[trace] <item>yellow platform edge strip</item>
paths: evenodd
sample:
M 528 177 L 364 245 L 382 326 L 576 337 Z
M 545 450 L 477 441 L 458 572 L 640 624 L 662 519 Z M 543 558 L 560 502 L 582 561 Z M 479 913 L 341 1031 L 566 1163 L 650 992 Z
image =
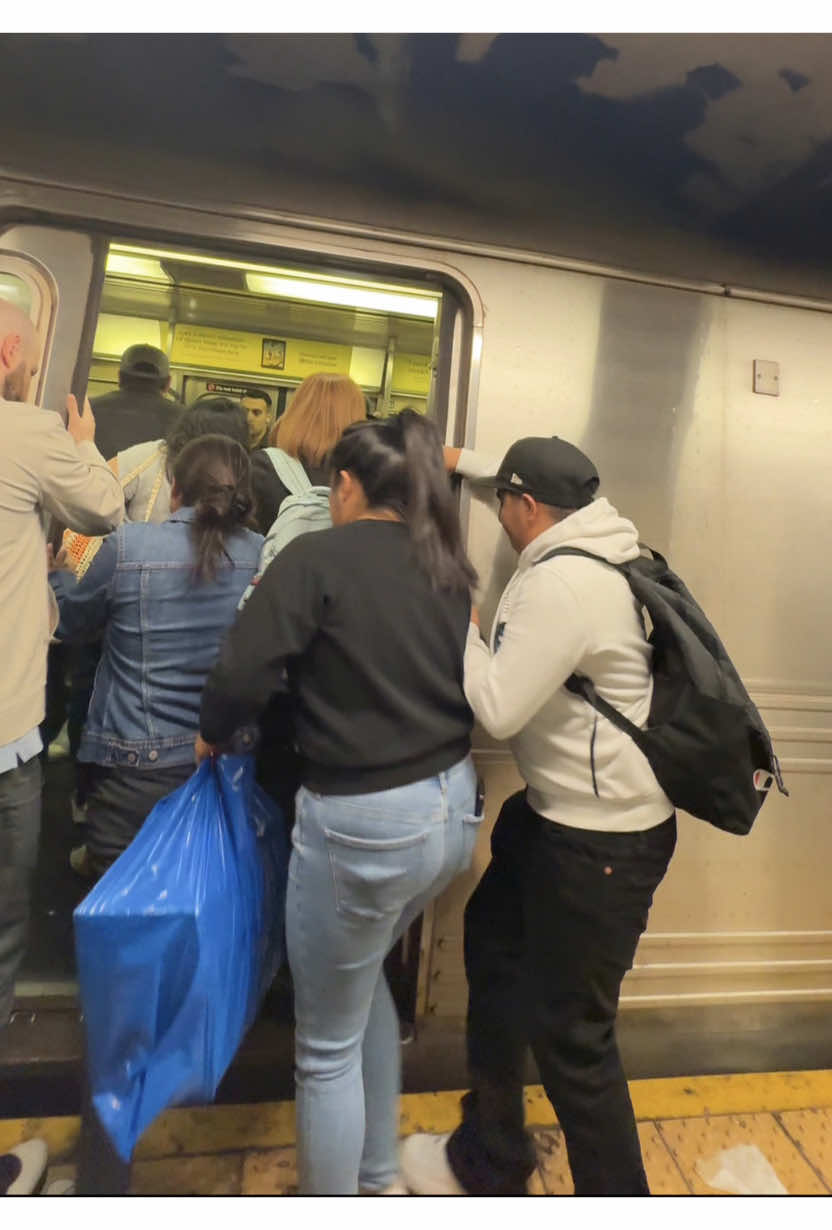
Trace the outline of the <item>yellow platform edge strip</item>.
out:
M 629 1082 L 636 1118 L 642 1121 L 832 1107 L 832 1070 L 649 1079 Z M 136 1159 L 273 1149 L 295 1144 L 294 1102 L 175 1109 L 165 1112 L 147 1131 L 136 1151 Z M 45 1139 L 53 1162 L 72 1155 L 78 1143 L 80 1120 L 75 1116 L 47 1118 L 0 1119 L 0 1154 L 29 1137 Z M 460 1090 L 402 1095 L 401 1102 L 401 1134 L 417 1131 L 442 1132 L 453 1129 L 459 1121 Z M 529 1086 L 526 1090 L 527 1125 L 534 1127 L 552 1126 L 557 1120 L 541 1086 Z

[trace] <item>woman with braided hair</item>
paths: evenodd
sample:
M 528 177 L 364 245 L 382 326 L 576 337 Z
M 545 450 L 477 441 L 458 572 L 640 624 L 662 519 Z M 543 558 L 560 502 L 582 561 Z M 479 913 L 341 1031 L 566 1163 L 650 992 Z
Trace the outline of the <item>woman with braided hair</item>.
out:
M 257 569 L 263 538 L 251 529 L 253 509 L 248 456 L 244 446 L 227 436 L 205 435 L 186 444 L 178 454 L 172 472 L 169 518 L 161 523 L 128 522 L 104 540 L 86 572 L 77 582 L 67 572 L 53 572 L 50 578 L 61 613 L 56 639 L 79 642 L 103 633 L 103 650 L 78 757 L 91 768 L 87 801 L 87 856 L 91 873 L 100 875 L 128 845 L 157 801 L 181 785 L 193 771 L 193 743 L 199 728 L 199 705 L 203 685 L 217 657 L 222 638 L 233 621 L 238 601 Z

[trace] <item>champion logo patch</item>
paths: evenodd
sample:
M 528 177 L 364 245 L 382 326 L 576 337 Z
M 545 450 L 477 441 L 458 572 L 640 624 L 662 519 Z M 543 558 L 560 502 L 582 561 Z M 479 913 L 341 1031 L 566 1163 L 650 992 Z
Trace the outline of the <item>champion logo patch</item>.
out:
M 774 783 L 774 777 L 772 773 L 766 770 L 757 769 L 753 775 L 753 782 L 755 789 L 761 792 L 767 792 Z

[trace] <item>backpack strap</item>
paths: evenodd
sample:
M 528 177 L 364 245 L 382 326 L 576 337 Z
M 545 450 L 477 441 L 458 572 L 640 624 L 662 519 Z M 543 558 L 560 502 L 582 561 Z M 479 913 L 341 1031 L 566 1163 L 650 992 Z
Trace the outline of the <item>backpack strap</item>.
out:
M 302 464 L 299 459 L 292 457 L 283 450 L 275 447 L 268 447 L 265 451 L 274 468 L 278 478 L 292 496 L 307 494 L 313 486 Z
M 564 686 L 572 693 L 583 697 L 594 709 L 605 717 L 620 730 L 628 735 L 638 744 L 642 731 L 608 702 L 599 696 L 591 679 L 587 676 L 574 671 L 565 681 Z M 558 556 L 575 556 L 588 558 L 615 570 L 627 577 L 627 566 L 614 564 L 602 557 L 579 548 L 562 547 L 553 549 L 536 562 L 534 566 Z M 656 552 L 652 552 L 654 558 L 663 559 Z
M 628 735 L 638 744 L 641 734 L 641 729 L 631 722 L 618 710 L 598 695 L 591 679 L 587 676 L 574 671 L 567 679 L 564 684 L 567 690 L 584 698 L 594 709 L 605 717 L 620 730 Z
M 554 548 L 539 560 L 535 561 L 535 566 L 557 556 L 578 556 L 594 560 L 627 575 L 629 565 L 632 561 L 622 564 L 615 564 L 601 556 L 579 548 L 564 547 L 562 548 Z M 668 562 L 659 552 L 643 543 L 639 543 L 639 548 L 643 551 L 648 551 L 651 557 L 666 568 Z

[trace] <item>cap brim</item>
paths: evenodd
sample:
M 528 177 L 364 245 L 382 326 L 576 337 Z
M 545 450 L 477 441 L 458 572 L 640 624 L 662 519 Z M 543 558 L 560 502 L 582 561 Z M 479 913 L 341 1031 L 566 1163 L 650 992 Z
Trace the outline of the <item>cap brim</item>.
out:
M 498 475 L 490 478 L 478 478 L 469 480 L 471 484 L 477 487 L 493 490 L 497 492 L 503 491 L 517 495 L 530 495 L 534 498 L 539 500 L 531 488 L 524 486 L 519 486 L 510 482 L 503 476 Z
M 478 477 L 467 479 L 472 485 L 489 488 L 496 490 L 501 489 L 511 490 L 511 486 L 503 476 L 482 477 Z

